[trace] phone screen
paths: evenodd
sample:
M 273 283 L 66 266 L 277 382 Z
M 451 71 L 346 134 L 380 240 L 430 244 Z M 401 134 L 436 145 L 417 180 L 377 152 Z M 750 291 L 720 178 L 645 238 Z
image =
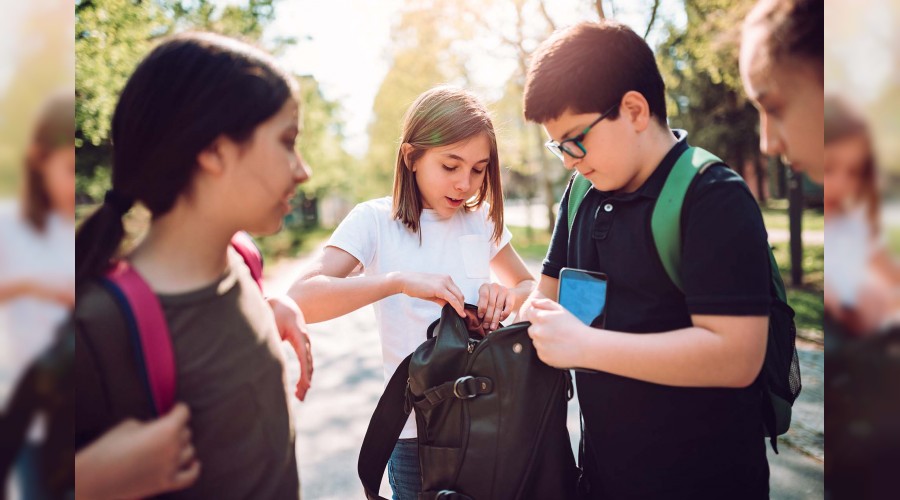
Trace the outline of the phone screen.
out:
M 559 289 L 558 293 L 559 303 L 566 309 L 587 325 L 598 328 L 603 328 L 605 324 L 605 311 L 607 291 L 607 276 L 601 273 L 568 268 L 563 268 L 560 273 Z

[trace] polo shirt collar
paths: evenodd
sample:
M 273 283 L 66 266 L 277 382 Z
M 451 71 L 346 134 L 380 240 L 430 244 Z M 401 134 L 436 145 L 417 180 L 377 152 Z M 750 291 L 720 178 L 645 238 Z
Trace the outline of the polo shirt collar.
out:
M 668 176 L 678 159 L 689 147 L 686 140 L 688 134 L 686 130 L 680 129 L 673 129 L 671 133 L 676 137 L 677 141 L 663 158 L 660 163 L 651 175 L 639 189 L 635 191 L 635 195 L 652 199 L 657 199 L 666 181 Z

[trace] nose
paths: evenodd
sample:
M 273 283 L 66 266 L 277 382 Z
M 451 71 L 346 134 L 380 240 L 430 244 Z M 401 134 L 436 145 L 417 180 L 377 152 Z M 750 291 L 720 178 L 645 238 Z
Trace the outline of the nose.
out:
M 294 181 L 298 184 L 305 182 L 309 179 L 312 174 L 312 171 L 310 167 L 299 153 L 297 153 L 297 162 L 296 166 L 294 170 Z
M 569 155 L 564 153 L 563 156 L 563 163 L 564 167 L 568 170 L 573 170 L 582 159 L 580 158 L 574 158 Z
M 463 172 L 456 178 L 455 187 L 456 190 L 462 193 L 468 192 L 471 186 L 471 181 L 470 176 L 468 172 Z M 464 170 L 463 168 L 459 170 Z
M 777 156 L 785 154 L 784 144 L 777 127 L 773 125 L 767 115 L 763 114 L 760 119 L 760 150 L 768 156 Z

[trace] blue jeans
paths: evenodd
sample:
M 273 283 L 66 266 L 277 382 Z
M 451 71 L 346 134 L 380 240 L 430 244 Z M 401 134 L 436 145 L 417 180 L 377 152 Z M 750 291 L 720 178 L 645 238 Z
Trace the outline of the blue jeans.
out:
M 22 499 L 29 500 L 42 500 L 50 498 L 50 494 L 46 489 L 42 471 L 40 465 L 40 446 L 26 441 L 22 447 L 17 458 L 17 462 L 16 467 L 19 479 L 20 494 Z M 2 487 L 6 487 L 4 482 Z
M 419 460 L 417 439 L 399 439 L 392 453 L 388 465 L 388 476 L 393 495 L 393 500 L 417 500 L 422 484 Z

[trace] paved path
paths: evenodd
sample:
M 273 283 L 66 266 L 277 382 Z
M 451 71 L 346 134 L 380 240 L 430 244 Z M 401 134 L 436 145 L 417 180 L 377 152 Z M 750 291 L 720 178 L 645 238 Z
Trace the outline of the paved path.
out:
M 310 326 L 316 365 L 314 381 L 305 403 L 294 405 L 296 419 L 298 454 L 304 500 L 364 498 L 356 472 L 359 449 L 371 415 L 381 394 L 382 384 L 380 344 L 371 307 L 366 307 L 344 317 Z M 822 498 L 824 479 L 824 424 L 822 386 L 824 363 L 821 350 L 813 348 L 802 351 L 801 358 L 804 389 L 795 407 L 795 421 L 788 436 L 779 440 L 781 453 L 777 456 L 769 450 L 772 499 Z M 280 265 L 267 286 L 272 292 L 285 289 L 303 265 L 297 262 Z M 568 423 L 574 448 L 579 436 L 577 401 L 570 401 Z M 297 377 L 297 364 L 290 349 L 285 349 L 289 359 L 289 375 L 294 381 Z M 389 498 L 390 492 L 385 481 L 382 485 L 382 496 Z M 538 262 L 529 262 L 532 272 L 537 272 Z

